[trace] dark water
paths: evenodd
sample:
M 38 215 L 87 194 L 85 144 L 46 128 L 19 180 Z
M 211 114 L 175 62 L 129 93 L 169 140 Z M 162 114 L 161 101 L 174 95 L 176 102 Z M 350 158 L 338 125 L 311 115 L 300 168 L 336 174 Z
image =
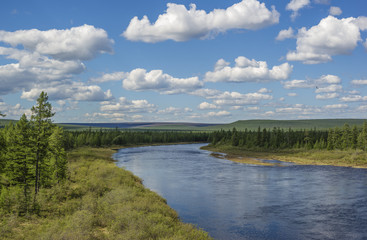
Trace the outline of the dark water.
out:
M 357 239 L 367 239 L 367 170 L 327 166 L 299 166 L 295 165 L 279 166 L 259 166 L 235 163 L 224 159 L 220 159 L 210 156 L 210 152 L 199 149 L 203 144 L 192 144 L 190 145 L 181 145 L 142 147 L 119 150 L 114 156 L 117 161 L 117 165 L 131 171 L 144 180 L 145 186 L 158 193 L 166 199 L 169 205 L 177 211 L 183 221 L 195 224 L 207 231 L 216 239 Z

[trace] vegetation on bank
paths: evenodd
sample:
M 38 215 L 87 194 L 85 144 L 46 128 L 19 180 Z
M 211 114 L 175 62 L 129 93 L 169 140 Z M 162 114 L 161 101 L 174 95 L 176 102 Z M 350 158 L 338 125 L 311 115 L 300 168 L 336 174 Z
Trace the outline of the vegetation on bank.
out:
M 155 193 L 145 188 L 138 177 L 127 171 L 117 167 L 110 157 L 114 151 L 106 148 L 92 148 L 86 147 L 73 150 L 68 154 L 69 167 L 68 172 L 68 177 L 65 181 L 50 188 L 41 189 L 39 195 L 39 204 L 42 208 L 38 215 L 19 216 L 16 211 L 16 205 L 13 212 L 0 212 L 0 235 L 2 239 L 211 239 L 206 232 L 196 229 L 193 225 L 182 223 L 176 212 L 167 205 L 165 200 Z M 16 199 L 16 192 L 12 198 Z M 14 201 L 15 205 L 20 204 Z
M 233 161 L 241 163 L 260 165 L 278 165 L 260 161 L 263 160 L 276 160 L 288 162 L 291 162 L 302 165 L 326 165 L 361 168 L 367 168 L 367 152 L 365 151 L 352 149 L 346 150 L 332 150 L 306 149 L 300 148 L 296 149 L 262 150 L 256 150 L 254 149 L 250 150 L 237 146 L 228 145 L 219 145 L 215 146 L 211 145 L 202 147 L 205 150 L 224 153 L 226 155 L 220 155 L 220 158 L 224 158 Z
M 235 128 L 231 131 L 217 131 L 212 133 L 209 139 L 210 145 L 204 148 L 208 150 L 226 153 L 226 158 L 239 162 L 264 164 L 255 159 L 273 159 L 311 165 L 329 165 L 359 167 L 367 167 L 367 122 L 364 122 L 363 127 L 359 128 L 356 126 L 350 127 L 347 123 L 341 128 L 328 129 L 330 131 L 322 131 L 314 129 L 308 130 L 291 130 L 285 131 L 279 128 L 274 128 L 271 130 L 258 128 L 258 131 L 237 131 Z

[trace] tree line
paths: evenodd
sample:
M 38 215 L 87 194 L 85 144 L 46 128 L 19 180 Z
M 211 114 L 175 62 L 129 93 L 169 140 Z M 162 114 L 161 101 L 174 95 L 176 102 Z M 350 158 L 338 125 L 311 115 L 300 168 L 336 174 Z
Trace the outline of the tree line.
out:
M 147 131 L 121 130 L 117 129 L 113 130 L 93 130 L 90 128 L 89 130 L 79 131 L 64 131 L 64 147 L 68 150 L 74 148 L 85 146 L 99 147 L 103 147 L 117 145 L 146 144 L 160 144 L 186 142 L 207 142 L 210 133 L 202 132 L 193 132 L 171 131 Z
M 237 131 L 236 128 L 226 131 L 222 130 L 213 132 L 210 136 L 209 139 L 210 144 L 215 146 L 224 145 L 229 145 L 242 147 L 251 150 L 259 150 L 264 149 L 269 150 L 292 148 L 319 149 L 323 149 L 332 150 L 337 149 L 341 150 L 354 149 L 358 149 L 367 150 L 367 122 L 364 123 L 361 129 L 356 126 L 351 127 L 346 123 L 342 128 L 338 127 L 332 128 L 327 131 L 314 129 L 306 130 L 294 130 L 290 129 L 286 130 L 274 127 L 273 129 L 259 128 L 255 131 L 245 129 L 245 131 Z

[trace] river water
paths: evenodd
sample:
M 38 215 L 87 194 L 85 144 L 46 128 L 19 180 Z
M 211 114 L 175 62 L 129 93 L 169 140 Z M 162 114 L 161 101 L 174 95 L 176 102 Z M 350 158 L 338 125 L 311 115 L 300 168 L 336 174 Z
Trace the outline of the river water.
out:
M 225 159 L 221 159 L 210 156 L 210 151 L 199 150 L 203 144 L 156 146 L 121 149 L 114 156 L 118 166 L 131 171 L 136 175 L 143 179 L 145 186 L 163 196 L 172 208 L 176 210 L 183 221 L 194 224 L 208 232 L 214 239 L 293 239 L 367 239 L 367 170 L 328 166 L 304 166 L 289 164 L 282 166 L 263 166 L 235 163 Z

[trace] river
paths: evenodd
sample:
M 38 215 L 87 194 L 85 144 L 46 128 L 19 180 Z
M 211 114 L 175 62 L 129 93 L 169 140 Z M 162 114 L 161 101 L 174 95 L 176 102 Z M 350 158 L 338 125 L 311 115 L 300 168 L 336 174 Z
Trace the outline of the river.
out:
M 176 210 L 183 221 L 194 224 L 208 232 L 214 239 L 293 239 L 367 239 L 367 170 L 341 167 L 325 166 L 306 166 L 287 164 L 280 166 L 261 166 L 236 163 L 225 159 L 221 159 L 210 156 L 210 151 L 200 150 L 202 144 L 154 146 L 121 149 L 114 155 L 117 165 L 126 169 L 143 179 L 145 186 L 163 196 L 172 208 Z

